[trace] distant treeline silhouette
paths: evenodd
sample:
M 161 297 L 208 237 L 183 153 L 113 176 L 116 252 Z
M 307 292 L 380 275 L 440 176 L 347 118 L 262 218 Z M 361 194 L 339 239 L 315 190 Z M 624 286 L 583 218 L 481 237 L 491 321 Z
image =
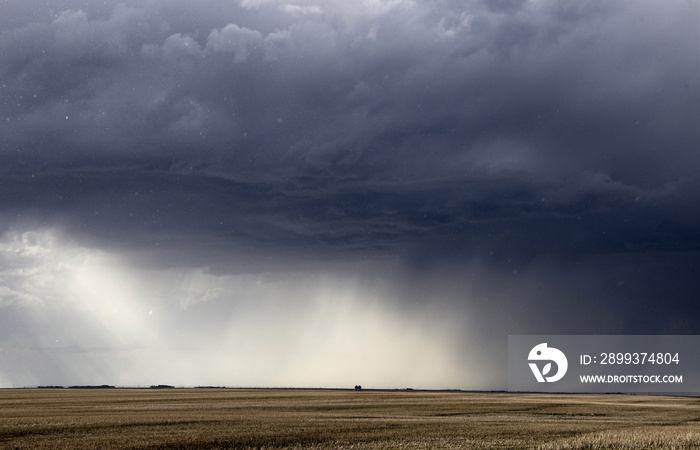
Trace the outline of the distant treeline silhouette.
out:
M 67 389 L 116 389 L 116 386 L 110 385 L 74 385 L 72 386 L 68 386 Z M 39 389 L 66 389 L 66 386 L 54 385 L 42 385 L 36 387 Z M 173 389 L 176 387 L 171 385 L 160 384 L 158 385 L 152 385 L 148 388 L 153 389 Z M 213 387 L 206 386 L 205 388 L 211 388 Z
M 68 389 L 114 389 L 117 387 L 110 385 L 76 385 L 72 386 L 68 386 Z M 42 389 L 64 389 L 64 386 L 50 385 L 37 386 L 37 388 Z

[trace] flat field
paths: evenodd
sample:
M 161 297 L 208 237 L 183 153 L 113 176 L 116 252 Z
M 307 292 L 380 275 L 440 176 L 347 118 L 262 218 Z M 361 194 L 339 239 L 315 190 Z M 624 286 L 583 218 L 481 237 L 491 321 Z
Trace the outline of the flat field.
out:
M 376 391 L 239 389 L 0 389 L 0 448 L 49 448 L 53 449 L 98 448 L 308 448 L 312 449 L 343 448 L 364 449 L 407 448 L 541 448 L 545 449 L 700 448 L 700 398 L 612 395 L 562 395 L 406 391 Z

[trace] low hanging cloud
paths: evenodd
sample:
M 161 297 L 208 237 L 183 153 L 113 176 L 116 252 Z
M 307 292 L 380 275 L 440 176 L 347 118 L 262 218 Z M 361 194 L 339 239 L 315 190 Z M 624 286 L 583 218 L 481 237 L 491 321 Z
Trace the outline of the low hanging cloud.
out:
M 428 386 L 437 388 L 454 385 L 464 377 L 452 343 L 458 338 L 457 325 L 452 319 L 418 309 L 404 312 L 384 285 L 363 286 L 361 280 L 342 278 L 330 273 L 214 275 L 201 268 L 158 270 L 132 270 L 123 258 L 101 251 L 72 245 L 54 230 L 4 234 L 2 241 L 3 283 L 11 282 L 2 292 L 3 330 L 19 319 L 22 330 L 3 337 L 6 362 L 1 379 L 8 385 L 67 383 L 111 383 L 121 385 L 171 383 L 181 385 L 205 384 L 251 386 L 344 386 L 361 381 L 370 386 Z

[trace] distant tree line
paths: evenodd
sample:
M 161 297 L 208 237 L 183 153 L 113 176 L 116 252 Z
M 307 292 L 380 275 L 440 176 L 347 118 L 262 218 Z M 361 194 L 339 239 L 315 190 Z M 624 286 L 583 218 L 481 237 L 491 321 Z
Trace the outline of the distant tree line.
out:
M 110 385 L 74 385 L 67 388 L 70 389 L 114 389 L 117 387 Z M 52 385 L 43 385 L 36 388 L 43 389 L 64 389 L 64 386 Z
M 66 387 L 69 389 L 116 389 L 116 386 L 103 384 L 104 385 L 74 385 Z M 39 389 L 65 389 L 65 386 L 57 385 L 42 385 L 36 387 Z M 148 388 L 153 389 L 173 389 L 176 387 L 171 385 L 160 384 L 158 385 L 152 385 Z M 204 386 L 200 388 L 212 388 L 214 387 Z

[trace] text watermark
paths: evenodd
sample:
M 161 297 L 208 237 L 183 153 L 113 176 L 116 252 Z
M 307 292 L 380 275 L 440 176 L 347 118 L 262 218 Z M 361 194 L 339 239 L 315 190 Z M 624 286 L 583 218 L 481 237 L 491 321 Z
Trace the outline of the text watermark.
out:
M 513 335 L 508 337 L 508 390 L 514 392 L 566 392 L 589 393 L 615 392 L 626 393 L 671 393 L 700 394 L 700 336 L 691 335 Z

